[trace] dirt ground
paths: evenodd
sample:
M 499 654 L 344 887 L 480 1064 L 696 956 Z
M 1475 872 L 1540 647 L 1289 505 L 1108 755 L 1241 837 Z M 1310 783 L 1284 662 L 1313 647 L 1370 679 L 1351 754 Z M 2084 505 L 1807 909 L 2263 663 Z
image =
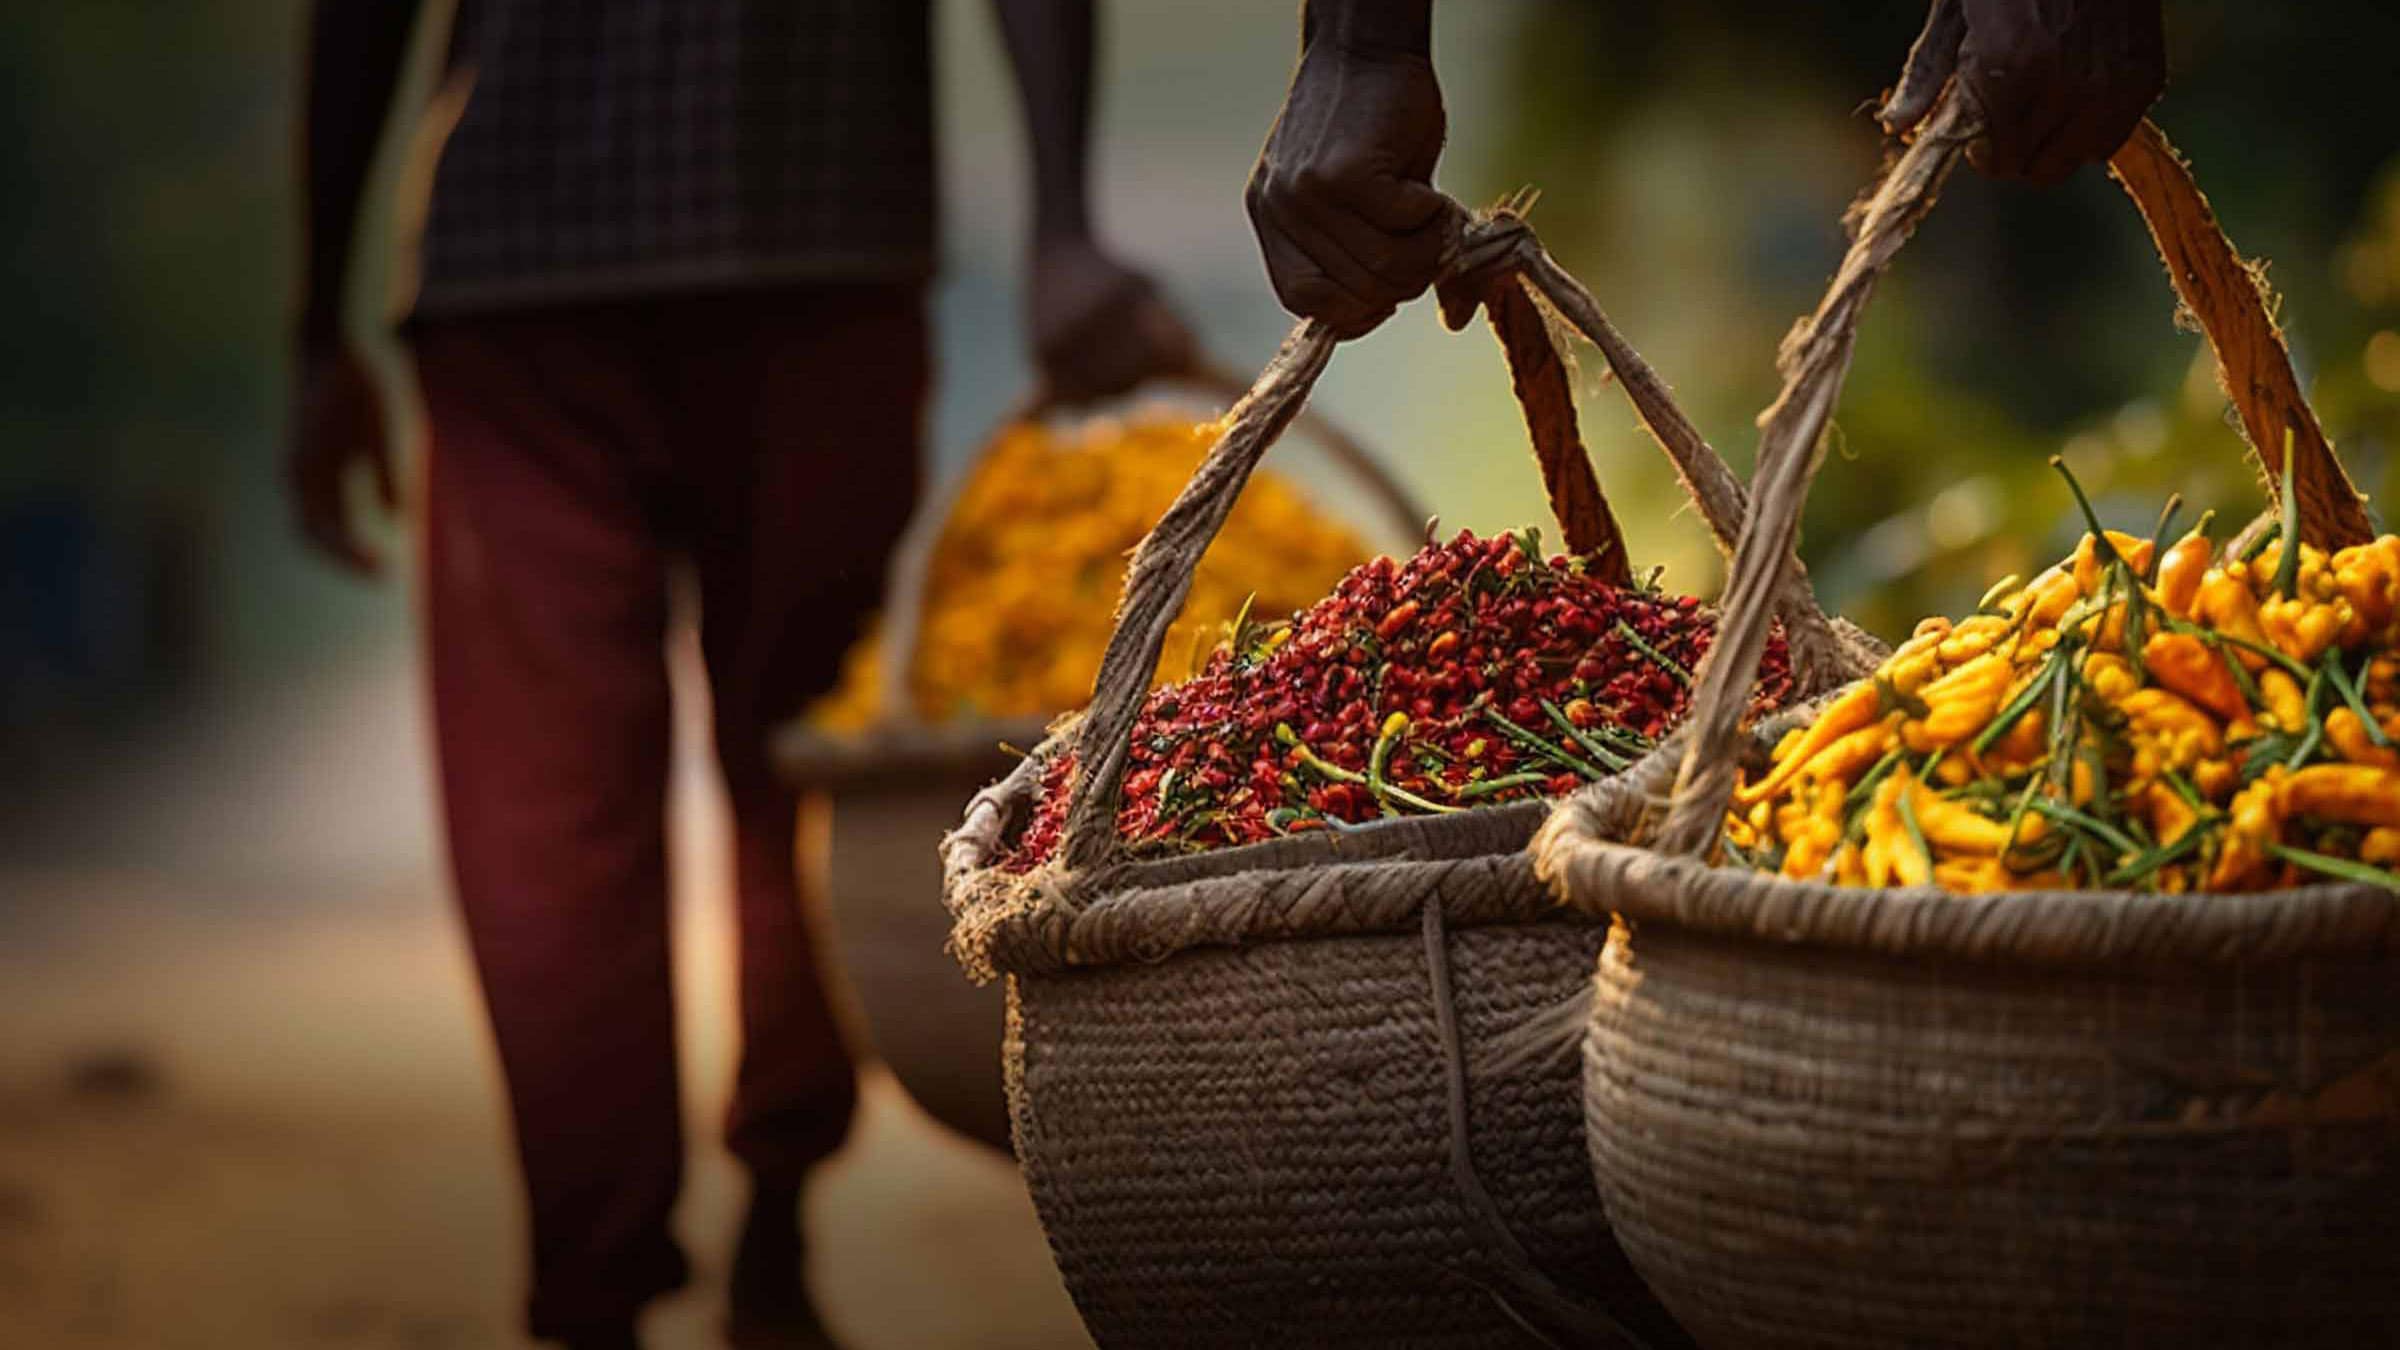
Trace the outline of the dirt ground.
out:
M 490 1054 L 434 854 L 412 682 L 403 663 L 387 662 L 206 718 L 207 725 L 131 761 L 103 786 L 107 804 L 57 802 L 57 824 L 0 854 L 0 1345 L 64 1348 L 403 1347 L 419 1350 L 516 1345 L 520 1217 Z M 843 1343 L 860 1347 L 1070 1347 L 1084 1344 L 1012 1164 L 929 1124 L 888 1078 L 871 1073 L 853 1140 L 810 1195 L 810 1277 Z M 679 774 L 677 942 L 691 1136 L 697 1142 L 680 1223 L 698 1272 L 694 1288 L 654 1309 L 645 1329 L 658 1347 L 713 1346 L 728 1240 L 741 1198 L 739 1173 L 713 1144 L 731 1057 L 728 913 L 720 877 L 722 817 L 687 718 Z

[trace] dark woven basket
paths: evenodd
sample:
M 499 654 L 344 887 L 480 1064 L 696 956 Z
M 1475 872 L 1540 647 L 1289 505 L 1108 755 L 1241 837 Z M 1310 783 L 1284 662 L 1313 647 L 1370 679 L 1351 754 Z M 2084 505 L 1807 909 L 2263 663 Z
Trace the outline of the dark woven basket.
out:
M 1963 896 L 1928 890 L 1848 890 L 1723 870 L 1625 845 L 1675 766 L 1657 759 L 1565 808 L 1545 831 L 1540 867 L 1580 905 L 1625 916 L 1602 959 L 1585 1054 L 1584 1106 L 1593 1168 L 1619 1241 L 1676 1315 L 1708 1346 L 2356 1345 L 2400 1343 L 2400 1246 L 2389 1233 L 2400 1189 L 2400 895 L 2340 885 L 2254 896 L 2081 892 Z
M 827 815 L 823 872 L 836 978 L 869 1048 L 921 1108 L 949 1129 L 1001 1151 L 1011 1146 L 998 1051 L 1006 1015 L 1000 989 L 959 981 L 945 948 L 953 920 L 940 901 L 941 867 L 935 845 L 958 818 L 960 803 L 1007 772 L 1014 761 L 1003 745 L 1031 746 L 1045 736 L 1048 718 L 974 719 L 928 724 L 895 715 L 891 721 L 859 733 L 834 733 L 798 722 L 779 733 L 775 754 L 784 777 L 817 795 Z M 922 505 L 894 558 L 885 609 L 889 649 L 883 671 L 883 706 L 891 711 L 913 706 L 908 685 L 935 552 L 973 466 Z M 1340 470 L 1356 481 L 1394 539 L 1410 538 L 1425 518 L 1415 500 L 1356 438 L 1331 421 L 1311 415 L 1298 428 Z M 1245 387 L 1206 366 L 1169 382 L 1208 402 L 1237 398 Z M 1036 396 L 1006 416 L 1001 425 L 1046 416 L 1046 401 Z
M 1933 889 L 1847 889 L 1707 866 L 1734 770 L 1766 742 L 1733 733 L 1745 666 L 1705 671 L 1687 741 L 1561 806 L 1536 840 L 1537 869 L 1580 911 L 1619 916 L 1601 963 L 1585 1049 L 1585 1111 L 1594 1173 L 1623 1248 L 1682 1321 L 1709 1347 L 2343 1345 L 2400 1343 L 2400 1247 L 2387 1232 L 2400 1203 L 2400 895 L 2367 886 L 2320 886 L 2260 895 L 2173 895 L 2110 891 L 1957 895 Z M 1974 126 L 1958 107 L 1945 108 L 1866 207 L 1854 253 L 1787 361 L 1788 387 L 1765 423 L 1755 501 L 1732 581 L 1735 595 L 1763 595 L 1798 509 L 1864 293 L 1926 206 Z M 2238 264 L 2166 142 L 2147 125 L 2116 159 L 2223 363 L 2282 352 L 2249 278 L 2210 294 L 2180 250 L 2197 239 Z M 2345 543 L 2364 522 L 2327 509 L 2347 487 L 2320 438 L 2291 471 L 2319 484 L 2312 538 Z M 1741 630 L 1765 626 L 1753 607 L 1729 606 L 1715 654 L 1742 651 Z M 2235 384 L 2247 421 L 2270 386 L 2298 393 L 2285 364 L 2279 377 Z
M 944 849 L 957 955 L 973 974 L 1009 977 L 1008 1088 L 1019 1158 L 1067 1285 L 1097 1340 L 1110 1347 L 1303 1345 L 1493 1347 L 1550 1344 L 1684 1344 L 1609 1236 L 1584 1158 L 1573 1047 L 1605 925 L 1559 909 L 1535 881 L 1523 849 L 1544 810 L 1531 804 L 1313 834 L 1169 861 L 1126 863 L 1114 831 L 1126 742 L 1190 566 L 1255 463 L 1331 356 L 1332 336 L 1306 323 L 1233 414 L 1226 437 L 1136 555 L 1117 632 L 1088 716 L 975 803 Z M 1598 343 L 1716 522 L 1739 519 L 1740 489 L 1579 287 L 1559 273 L 1516 217 L 1502 213 L 1465 227 L 1444 305 L 1454 323 L 1482 304 L 1502 337 L 1553 505 L 1575 552 L 1593 552 L 1616 533 L 1575 431 L 1566 373 L 1529 283 Z M 1032 807 L 1046 758 L 1073 747 L 1080 769 L 1061 858 L 1025 876 L 993 867 Z M 1795 582 L 1794 656 L 1821 681 L 1844 679 L 1862 659 Z

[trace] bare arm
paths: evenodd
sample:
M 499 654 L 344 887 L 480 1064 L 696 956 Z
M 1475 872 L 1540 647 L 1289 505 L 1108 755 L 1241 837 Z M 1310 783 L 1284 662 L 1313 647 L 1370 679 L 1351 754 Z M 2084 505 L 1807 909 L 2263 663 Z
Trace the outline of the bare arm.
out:
M 390 111 L 418 13 L 419 0 L 318 0 L 312 9 L 304 84 L 304 120 L 300 129 L 298 163 L 306 256 L 297 327 L 303 342 L 332 341 L 337 335 L 363 193 Z
M 386 510 L 397 506 L 398 495 L 382 398 L 363 359 L 342 334 L 342 313 L 364 190 L 388 117 L 418 13 L 418 0 L 320 0 L 313 6 L 297 160 L 306 258 L 294 326 L 295 382 L 289 415 L 286 475 L 297 523 L 306 539 L 348 571 L 373 573 L 379 556 L 359 531 L 348 506 L 348 485 L 359 472 L 369 473 Z
M 1078 402 L 1120 394 L 1150 378 L 1184 372 L 1194 363 L 1194 339 L 1148 278 L 1112 255 L 1097 242 L 1089 204 L 1089 149 L 1095 31 L 1094 0 L 993 0 L 1019 90 L 1034 171 L 1028 335 L 1047 390 L 1062 401 Z

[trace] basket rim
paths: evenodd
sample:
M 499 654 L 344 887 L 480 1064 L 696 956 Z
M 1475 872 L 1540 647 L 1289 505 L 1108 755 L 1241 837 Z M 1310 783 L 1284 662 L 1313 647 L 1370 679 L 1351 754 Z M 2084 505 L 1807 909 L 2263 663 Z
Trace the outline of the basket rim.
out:
M 1560 803 L 1531 845 L 1536 872 L 1561 902 L 1582 912 L 1666 925 L 1770 948 L 1812 947 L 2045 968 L 2072 968 L 2149 961 L 2226 965 L 2317 958 L 2400 960 L 2400 893 L 2361 883 L 2324 883 L 2274 891 L 2166 893 L 2099 889 L 1961 894 L 1931 886 L 1870 888 L 1801 881 L 1661 854 L 1625 838 L 1673 784 L 1683 749 L 1677 736 L 1622 776 L 1581 790 Z
M 1239 947 L 1263 942 L 1406 933 L 1413 942 L 1426 904 L 1439 904 L 1445 921 L 1460 927 L 1548 920 L 1581 928 L 1606 921 L 1559 906 L 1535 878 L 1526 846 L 1550 812 L 1547 801 L 1516 802 L 1440 817 L 1400 817 L 1341 831 L 1316 832 L 1179 857 L 1119 863 L 1078 875 L 1051 864 L 1022 874 L 1001 871 L 995 862 L 1010 819 L 1030 805 L 1040 785 L 1037 756 L 970 803 L 965 823 L 944 842 L 944 899 L 954 917 L 951 952 L 972 977 L 1039 974 L 1160 960 L 1197 947 Z
M 1002 873 L 995 864 L 1003 845 L 1040 795 L 1043 763 L 1075 742 L 1082 714 L 1067 716 L 1016 770 L 969 801 L 961 823 L 942 843 L 945 903 L 955 918 L 950 952 L 974 979 L 1158 960 L 1191 947 L 1399 932 L 1416 925 L 1428 901 L 1440 904 L 1445 921 L 1458 926 L 1533 922 L 1606 924 L 1609 916 L 1558 904 L 1535 872 L 1532 846 L 1559 802 L 1536 800 L 1481 807 L 1452 815 L 1403 817 L 1174 858 L 1118 863 L 1078 876 L 1053 865 L 1022 874 Z M 1778 712 L 1766 724 L 1780 727 L 1818 707 L 1838 689 Z M 1838 617 L 1836 630 L 1868 652 L 1883 651 L 1881 642 Z M 1313 868 L 1316 881 L 1293 880 Z

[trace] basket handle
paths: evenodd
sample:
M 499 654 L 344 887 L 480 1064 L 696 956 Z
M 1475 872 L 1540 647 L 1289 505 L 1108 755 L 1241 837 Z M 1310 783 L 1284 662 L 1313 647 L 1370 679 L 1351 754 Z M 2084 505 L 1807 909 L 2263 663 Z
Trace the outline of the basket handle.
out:
M 1689 740 L 1654 848 L 1668 855 L 1704 856 L 1713 851 L 1738 765 L 1733 749 L 1767 635 L 1768 601 L 1796 537 L 1802 508 L 1823 455 L 1822 435 L 1850 364 L 1857 325 L 1877 281 L 1932 205 L 1963 150 L 1982 132 L 1980 112 L 1955 84 L 1945 91 L 1915 137 L 1854 212 L 1853 242 L 1815 312 L 1794 327 L 1777 359 L 1786 383 L 1762 418 L 1752 512 L 1745 522 L 1718 634 L 1695 691 Z M 2302 397 L 2257 275 L 2234 254 L 2182 160 L 2147 119 L 2110 163 L 2148 222 L 2180 297 L 2197 313 L 2271 490 L 2279 483 L 2283 456 L 2258 453 L 2260 440 L 2278 448 L 2289 427 L 2304 536 L 2331 546 L 2371 537 L 2362 505 Z
M 1088 710 L 1074 732 L 1079 761 L 1061 854 L 1065 867 L 1078 871 L 1101 864 L 1117 850 L 1115 824 L 1133 728 L 1168 629 L 1188 593 L 1195 564 L 1217 532 L 1257 461 L 1299 412 L 1339 340 L 1320 322 L 1303 321 L 1228 415 L 1223 436 L 1132 558 L 1114 632 Z M 1733 477 L 1674 408 L 1664 386 L 1607 322 L 1587 292 L 1553 264 L 1517 211 L 1503 208 L 1472 218 L 1454 207 L 1458 241 L 1440 284 L 1446 320 L 1459 327 L 1478 305 L 1485 309 L 1505 350 L 1551 499 L 1571 549 L 1580 553 L 1604 550 L 1612 567 L 1625 570 L 1622 542 L 1575 428 L 1569 376 L 1528 282 L 1601 347 L 1618 373 L 1639 378 L 1646 424 L 1683 429 L 1669 448 L 1697 500 L 1703 485 L 1721 494 Z M 1793 614 L 1798 623 L 1823 630 L 1828 650 L 1840 645 L 1812 598 Z M 1739 485 L 1727 502 L 1702 503 L 1712 521 L 1739 518 Z
M 891 557 L 886 581 L 885 658 L 878 673 L 880 717 L 888 721 L 906 721 L 915 705 L 912 678 L 931 581 L 932 564 L 946 527 L 975 474 L 980 453 L 919 506 Z M 1295 424 L 1335 465 L 1359 484 L 1400 539 L 1415 538 L 1428 519 L 1421 504 L 1360 439 L 1334 420 L 1312 410 L 1302 410 Z M 1188 370 L 1160 378 L 1156 383 L 1183 388 L 1212 400 L 1231 400 L 1248 391 L 1247 383 L 1205 358 Z M 1049 393 L 1039 389 L 1020 398 L 1003 414 L 983 443 L 988 446 L 1002 428 L 1047 417 L 1062 405 Z
M 2268 501 L 2276 501 L 2285 469 L 2283 445 L 2288 432 L 2302 538 L 2331 551 L 2376 537 L 2363 500 L 2335 454 L 2299 384 L 2261 270 L 2238 256 L 2183 159 L 2155 124 L 2145 119 L 2110 161 L 2110 171 L 2139 208 L 2180 300 L 2199 322 L 2214 357 L 2220 385 L 2237 410 Z

